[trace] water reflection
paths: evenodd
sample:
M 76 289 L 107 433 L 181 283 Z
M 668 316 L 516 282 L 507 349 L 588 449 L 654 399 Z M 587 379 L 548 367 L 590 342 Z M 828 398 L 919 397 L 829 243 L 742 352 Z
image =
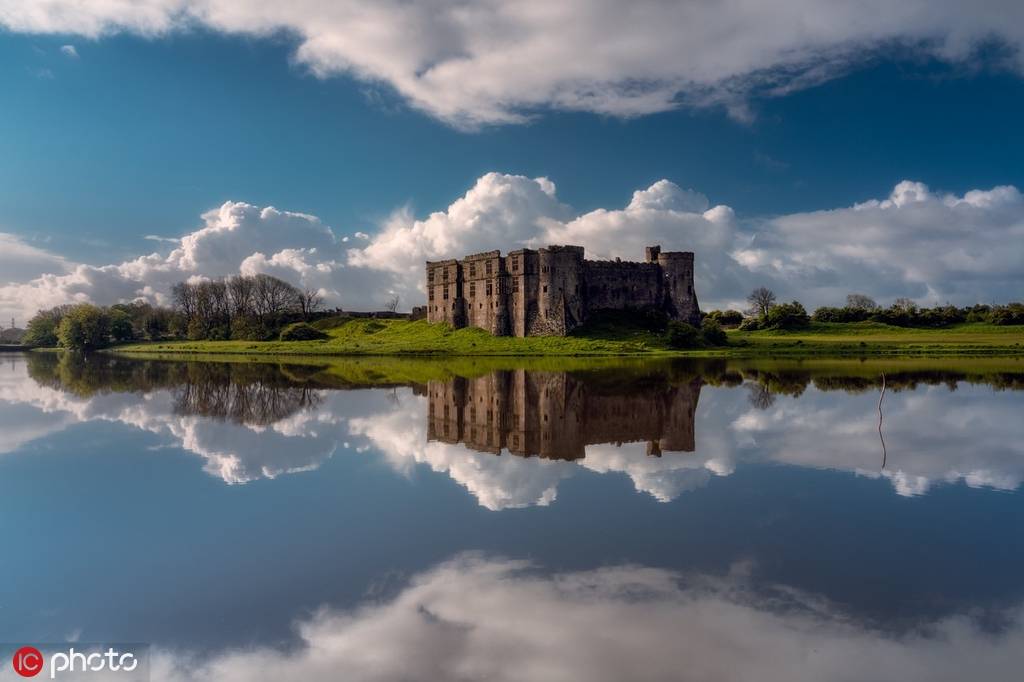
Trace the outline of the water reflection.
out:
M 410 476 L 420 464 L 445 474 L 471 492 L 483 507 L 494 510 L 549 504 L 556 499 L 560 482 L 583 471 L 626 474 L 637 490 L 665 503 L 747 463 L 768 462 L 842 471 L 889 480 L 898 495 L 922 495 L 940 481 L 1012 491 L 1024 481 L 1024 426 L 1018 418 L 1024 374 L 1018 361 L 981 360 L 958 369 L 936 369 L 920 363 L 887 363 L 877 370 L 863 363 L 799 364 L 722 361 L 578 365 L 573 370 L 476 369 L 463 375 L 435 363 L 416 362 L 386 367 L 363 364 L 288 364 L 140 361 L 105 355 L 85 357 L 34 354 L 9 361 L 0 379 L 0 399 L 9 405 L 0 453 L 77 423 L 100 420 L 116 422 L 166 437 L 171 444 L 205 458 L 204 470 L 234 484 L 317 468 L 339 450 L 371 450 L 402 475 Z M 879 436 L 877 403 L 884 373 L 888 395 L 885 405 L 885 465 Z
M 493 372 L 481 377 L 430 382 L 428 386 L 428 439 L 449 443 L 463 443 L 472 450 L 500 454 L 504 449 L 512 454 L 553 459 L 576 460 L 586 456 L 586 446 L 591 444 L 645 441 L 648 455 L 660 456 L 663 451 L 693 452 L 695 448 L 694 418 L 701 385 L 699 376 L 673 386 L 660 375 L 633 377 L 613 385 L 587 381 L 565 372 L 534 372 L 516 370 Z
M 496 360 L 417 362 L 385 360 L 291 363 L 140 361 L 107 356 L 30 355 L 0 360 L 0 532 L 17 551 L 3 560 L 2 641 L 150 641 L 155 646 L 153 681 L 468 679 L 897 680 L 1011 679 L 1024 663 L 1024 545 L 1020 541 L 1024 472 L 1022 361 L 824 363 L 563 361 L 515 368 Z M 882 467 L 877 411 L 884 371 L 886 466 Z
M 462 556 L 414 578 L 395 598 L 350 611 L 323 611 L 298 626 L 301 645 L 288 653 L 267 649 L 233 651 L 197 665 L 165 653 L 157 657 L 153 678 L 167 681 L 252 682 L 285 680 L 580 680 L 618 682 L 622 680 L 757 680 L 761 682 L 881 681 L 926 682 L 1016 679 L 1024 662 L 1024 609 L 1019 605 L 1005 611 L 1005 626 L 997 632 L 985 631 L 973 617 L 949 615 L 906 632 L 894 632 L 848 617 L 840 607 L 819 596 L 778 585 L 762 589 L 750 580 L 742 564 L 725 576 L 692 575 L 632 565 L 546 575 L 525 562 L 470 556 Z

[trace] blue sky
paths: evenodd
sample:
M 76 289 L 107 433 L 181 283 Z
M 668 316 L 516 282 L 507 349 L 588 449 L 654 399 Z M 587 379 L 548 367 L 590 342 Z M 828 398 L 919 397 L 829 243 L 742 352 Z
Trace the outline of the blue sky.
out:
M 200 214 L 232 201 L 316 216 L 338 239 L 333 261 L 345 262 L 342 235 L 385 233 L 403 207 L 410 227 L 461 198 L 487 172 L 552 180 L 566 221 L 598 209 L 623 209 L 633 194 L 663 179 L 733 210 L 729 244 L 714 242 L 725 253 L 748 249 L 751 237 L 779 219 L 885 200 L 901 180 L 925 183 L 935 199 L 1000 186 L 1024 187 L 1024 138 L 1020 126 L 1024 92 L 1016 34 L 991 38 L 991 27 L 976 27 L 979 39 L 954 34 L 965 20 L 949 7 L 937 12 L 950 21 L 925 30 L 895 23 L 893 41 L 855 35 L 810 49 L 784 31 L 765 48 L 747 50 L 756 40 L 755 17 L 704 17 L 733 22 L 744 41 L 694 54 L 623 54 L 588 73 L 586 53 L 570 68 L 571 86 L 542 74 L 519 83 L 517 74 L 564 68 L 550 62 L 516 64 L 493 78 L 486 58 L 502 50 L 501 36 L 463 40 L 477 63 L 455 81 L 415 79 L 449 55 L 429 53 L 431 23 L 414 15 L 418 32 L 399 36 L 425 65 L 384 62 L 372 43 L 319 48 L 317 38 L 350 39 L 349 27 L 312 1 L 297 4 L 294 15 L 252 18 L 234 5 L 179 26 L 173 13 L 152 20 L 120 15 L 72 16 L 10 12 L 0 37 L 0 232 L 42 262 L 38 272 L 4 278 L 23 286 L 42 274 L 126 263 L 155 249 L 165 256 L 178 245 L 144 239 L 148 235 L 179 239 L 209 224 Z M 962 300 L 996 298 L 1013 277 L 979 282 L 978 270 L 962 286 L 945 287 L 908 267 L 873 295 L 894 297 L 901 281 L 911 297 Z M 792 273 L 766 256 L 725 283 L 705 276 L 703 299 L 724 304 L 740 300 L 743 288 L 763 279 L 783 290 Z M 963 239 L 941 245 L 945 249 L 967 248 L 977 230 L 992 230 L 993 238 L 1017 234 L 1019 195 L 997 216 L 958 217 Z M 876 280 L 855 267 L 823 262 L 824 272 L 801 274 L 824 288 L 813 304 Z M 358 305 L 352 282 L 318 282 L 330 298 Z M 374 282 L 370 289 L 391 288 L 415 303 L 411 274 Z M 58 286 L 72 298 L 96 299 L 100 293 L 91 280 Z M 468 247 L 511 248 L 492 239 L 453 240 Z M 681 60 L 674 71 L 642 62 L 667 56 Z M 842 22 L 829 2 L 820 2 L 822 21 Z M 552 234 L 510 231 L 509 239 L 527 242 Z M 670 248 L 702 248 L 683 231 Z M 129 299 L 140 292 L 137 281 L 110 294 Z M 820 228 L 841 235 L 857 228 L 842 222 Z M 437 248 L 409 245 L 417 255 L 438 256 Z M 903 234 L 898 244 L 911 249 L 920 235 Z M 788 54 L 809 49 L 812 55 L 794 65 Z M 1009 22 L 1017 9 L 993 3 Z M 637 26 L 638 35 L 660 40 L 650 27 Z M 303 249 L 304 243 L 275 243 L 274 248 Z M 39 303 L 56 303 L 52 285 Z M 821 260 L 814 245 L 808 245 L 808 260 Z M 540 31 L 534 45 L 556 40 Z M 26 299 L 23 287 L 6 298 Z M 777 228 L 760 241 L 778 241 Z

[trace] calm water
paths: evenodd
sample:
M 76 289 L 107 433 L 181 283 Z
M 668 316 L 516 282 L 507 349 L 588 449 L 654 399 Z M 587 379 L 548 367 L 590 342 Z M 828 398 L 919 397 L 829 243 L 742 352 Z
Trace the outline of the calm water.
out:
M 1024 668 L 1024 361 L 792 364 L 744 362 L 597 363 L 510 370 L 484 360 L 459 364 L 364 360 L 331 365 L 209 363 L 8 355 L 0 358 L 0 642 L 151 642 L 153 680 L 1011 680 Z

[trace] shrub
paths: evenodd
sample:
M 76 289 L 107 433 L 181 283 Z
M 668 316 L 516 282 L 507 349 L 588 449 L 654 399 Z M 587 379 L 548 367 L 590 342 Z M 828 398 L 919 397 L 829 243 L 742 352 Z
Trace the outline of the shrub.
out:
M 873 311 L 862 307 L 852 307 L 848 306 L 840 308 L 827 306 L 816 309 L 812 317 L 815 322 L 834 322 L 838 323 L 859 322 L 867 320 L 871 317 Z
M 992 324 L 999 325 L 1024 325 L 1024 303 L 1019 303 L 1015 302 L 1002 306 L 998 306 L 993 309 L 989 316 L 989 320 Z
M 668 323 L 665 335 L 666 342 L 669 347 L 675 349 L 683 349 L 694 348 L 698 346 L 699 338 L 699 332 L 695 327 L 685 322 L 673 321 Z
M 739 327 L 739 330 L 744 331 L 756 331 L 762 329 L 761 320 L 756 317 L 748 317 L 743 320 Z
M 702 323 L 701 332 L 701 336 L 706 344 L 716 346 L 723 346 L 728 344 L 727 336 L 718 321 L 708 316 Z
M 743 321 L 743 314 L 737 310 L 729 309 L 724 311 L 719 310 L 715 310 L 708 313 L 707 317 L 715 321 L 722 326 L 739 326 Z
M 110 320 L 108 314 L 100 308 L 89 304 L 78 304 L 69 309 L 63 317 L 57 330 L 58 341 L 61 347 L 76 350 L 90 350 L 103 347 L 109 344 L 110 328 Z
M 810 319 L 804 307 L 798 302 L 794 302 L 775 305 L 770 308 L 762 321 L 763 327 L 784 330 L 802 328 L 808 326 Z
M 281 341 L 299 341 L 320 340 L 328 338 L 327 334 L 304 322 L 289 324 L 281 332 L 279 337 Z
M 239 316 L 232 319 L 230 327 L 230 337 L 235 340 L 268 341 L 274 339 L 276 335 L 274 330 L 255 317 L 243 316 Z

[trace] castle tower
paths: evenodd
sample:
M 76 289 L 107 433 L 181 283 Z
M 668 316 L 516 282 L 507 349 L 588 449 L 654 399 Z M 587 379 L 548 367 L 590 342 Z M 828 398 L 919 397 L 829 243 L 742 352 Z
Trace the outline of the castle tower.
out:
M 700 323 L 700 311 L 694 287 L 694 252 L 661 252 L 656 254 L 657 261 L 663 272 L 665 291 L 665 308 L 671 319 L 687 322 L 698 327 Z M 652 250 L 660 247 L 649 247 L 647 250 L 649 258 Z
M 538 255 L 539 271 L 539 283 L 537 315 L 529 331 L 529 335 L 563 335 L 583 323 L 585 314 L 582 297 L 584 248 L 577 246 L 550 246 L 539 250 Z

